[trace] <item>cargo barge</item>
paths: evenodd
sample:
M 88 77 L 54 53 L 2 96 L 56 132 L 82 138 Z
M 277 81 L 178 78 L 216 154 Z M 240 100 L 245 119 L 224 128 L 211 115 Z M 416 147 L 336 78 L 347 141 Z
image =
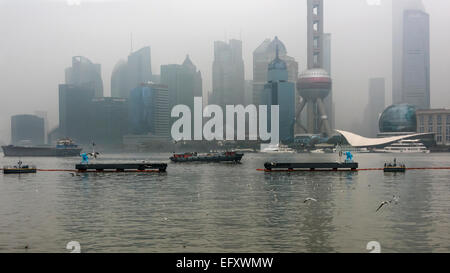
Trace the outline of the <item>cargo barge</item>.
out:
M 171 156 L 170 160 L 177 163 L 188 162 L 240 162 L 244 154 L 236 152 L 229 152 L 213 153 L 201 154 L 195 153 L 182 153 L 178 154 L 176 153 Z
M 18 157 L 22 156 L 31 157 L 62 157 L 79 156 L 82 149 L 77 146 L 71 139 L 63 139 L 58 141 L 56 147 L 46 146 L 16 146 L 14 145 L 2 146 L 4 156 L 13 156 Z

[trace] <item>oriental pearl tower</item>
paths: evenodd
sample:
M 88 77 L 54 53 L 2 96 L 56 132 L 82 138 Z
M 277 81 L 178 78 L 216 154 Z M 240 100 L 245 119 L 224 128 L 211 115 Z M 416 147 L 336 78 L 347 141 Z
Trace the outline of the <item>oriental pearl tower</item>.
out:
M 297 84 L 297 88 L 302 100 L 296 112 L 296 123 L 298 127 L 302 128 L 305 133 L 312 134 L 322 133 L 330 136 L 332 132 L 323 101 L 331 93 L 332 82 L 328 72 L 323 67 L 323 0 L 308 0 L 307 4 L 308 10 L 307 18 L 308 22 L 308 29 L 307 33 L 308 37 L 308 69 L 300 75 Z M 307 123 L 306 129 L 301 123 L 301 114 L 306 105 Z

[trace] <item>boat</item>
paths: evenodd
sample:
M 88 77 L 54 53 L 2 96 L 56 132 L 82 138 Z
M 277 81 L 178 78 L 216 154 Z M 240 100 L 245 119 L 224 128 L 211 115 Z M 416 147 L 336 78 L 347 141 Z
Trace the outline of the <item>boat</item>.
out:
M 170 158 L 171 161 L 176 162 L 233 162 L 240 162 L 244 154 L 233 151 L 231 152 L 216 152 L 204 154 L 199 154 L 196 152 L 178 153 L 174 153 Z
M 56 147 L 50 146 L 16 146 L 14 145 L 2 146 L 2 151 L 3 149 L 4 156 L 53 156 L 58 157 L 79 156 L 82 149 L 77 146 L 71 139 L 67 138 L 58 140 Z
M 383 168 L 384 172 L 405 172 L 406 170 L 406 166 L 403 164 L 397 164 L 397 162 L 395 158 L 393 163 L 385 163 Z
M 260 151 L 263 153 L 295 153 L 295 149 L 294 151 L 293 149 L 288 147 L 289 146 L 283 145 L 278 144 L 276 145 L 270 146 L 265 148 Z
M 414 140 L 401 140 L 392 144 L 388 146 L 383 149 L 375 149 L 372 151 L 379 153 L 430 153 L 430 152 L 424 144 L 420 142 L 421 141 L 416 139 Z
M 18 165 L 10 166 L 4 166 L 3 169 L 3 173 L 6 174 L 12 174 L 31 173 L 36 173 L 37 171 L 36 167 L 33 165 L 23 165 L 22 161 L 19 160 L 17 164 Z

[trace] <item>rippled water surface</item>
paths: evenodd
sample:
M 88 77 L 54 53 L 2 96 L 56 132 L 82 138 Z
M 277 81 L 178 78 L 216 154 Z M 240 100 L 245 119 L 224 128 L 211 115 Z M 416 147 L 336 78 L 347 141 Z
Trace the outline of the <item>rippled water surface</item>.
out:
M 381 171 L 268 173 L 255 171 L 267 161 L 336 161 L 336 155 L 312 155 L 306 154 L 278 155 L 246 154 L 241 164 L 169 164 L 166 174 L 146 173 L 90 173 L 73 176 L 68 172 L 39 172 L 35 174 L 9 175 L 0 174 L 0 252 L 68 252 L 65 245 L 70 241 L 80 241 L 82 252 L 368 252 L 365 247 L 369 241 L 379 241 L 383 252 L 450 252 L 450 170 L 411 170 L 403 174 L 385 174 Z M 450 166 L 450 154 L 398 155 L 398 160 L 406 163 L 408 167 L 433 167 Z M 79 158 L 21 158 L 25 163 L 34 164 L 43 169 L 73 169 Z M 102 162 L 145 160 L 167 161 L 169 154 L 108 154 L 101 157 Z M 393 155 L 375 154 L 357 154 L 355 158 L 362 168 L 380 168 Z M 393 195 L 399 196 L 399 201 L 375 211 L 382 201 L 391 199 Z M 18 158 L 0 157 L 1 165 L 13 164 Z M 308 197 L 316 198 L 317 202 L 303 202 Z

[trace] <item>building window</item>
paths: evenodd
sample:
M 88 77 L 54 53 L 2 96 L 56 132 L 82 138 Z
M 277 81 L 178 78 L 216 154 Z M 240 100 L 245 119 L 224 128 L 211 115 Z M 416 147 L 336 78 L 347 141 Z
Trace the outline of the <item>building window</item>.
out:
M 314 42 L 313 40 L 314 44 L 314 48 L 318 49 L 319 47 L 319 37 L 314 37 Z
M 428 122 L 430 126 L 431 125 L 433 124 L 433 117 L 431 114 L 428 118 Z
M 319 6 L 318 5 L 314 5 L 313 8 L 313 13 L 314 15 L 318 15 Z
M 419 131 L 420 133 L 424 133 L 425 131 L 424 127 L 420 127 Z
M 437 124 L 440 125 L 442 124 L 442 117 L 443 116 L 439 115 L 437 117 Z
M 446 124 L 450 125 L 450 115 L 447 115 Z
M 428 132 L 433 132 L 433 127 L 431 126 L 428 127 Z
M 422 114 L 419 119 L 421 127 L 422 126 L 424 125 L 424 117 Z
M 437 134 L 442 134 L 442 128 L 443 127 L 439 126 L 437 128 Z
M 442 143 L 442 135 L 437 135 L 436 140 L 438 143 Z

